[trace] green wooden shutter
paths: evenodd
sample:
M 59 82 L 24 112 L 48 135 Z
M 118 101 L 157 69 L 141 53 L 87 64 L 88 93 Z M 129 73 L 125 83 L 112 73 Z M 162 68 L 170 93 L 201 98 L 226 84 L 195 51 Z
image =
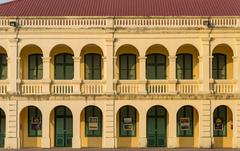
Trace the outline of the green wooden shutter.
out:
M 177 54 L 176 68 L 177 72 L 176 70 L 176 75 L 177 79 L 193 79 L 193 64 L 192 55 L 190 54 L 179 54 L 178 56 Z
M 0 80 L 3 80 L 7 79 L 7 55 L 5 54 L 0 54 Z
M 42 55 L 40 54 L 32 54 L 34 55 L 30 55 L 28 58 L 28 79 L 32 79 L 36 80 L 38 79 L 42 79 L 43 73 L 43 68 Z
M 192 137 L 194 133 L 194 125 L 193 127 L 194 118 L 193 107 L 189 106 L 185 106 L 183 107 L 178 111 L 177 116 L 177 136 L 182 137 Z M 189 120 L 190 128 L 187 130 L 182 130 L 181 128 L 181 124 L 180 122 L 181 118 L 189 118 Z
M 28 136 L 31 137 L 38 137 L 42 136 L 42 125 L 41 121 L 42 117 L 41 112 L 38 108 L 31 106 L 32 107 L 28 107 Z M 39 118 L 40 120 L 40 124 L 38 125 L 34 123 L 33 122 L 33 118 Z
M 56 80 L 68 80 L 73 79 L 74 75 L 74 64 L 72 56 L 73 58 L 73 56 L 69 54 L 60 54 L 56 56 L 55 57 L 54 65 L 55 67 L 54 76 Z
M 132 107 L 128 106 L 126 106 L 121 109 L 120 110 L 119 118 L 120 122 L 119 121 L 120 135 L 122 137 L 132 137 L 136 136 L 136 109 Z M 131 118 L 132 121 L 129 123 L 125 123 L 124 119 L 126 119 L 127 118 Z M 131 128 L 131 130 L 127 130 L 126 127 L 126 125 L 129 125 Z

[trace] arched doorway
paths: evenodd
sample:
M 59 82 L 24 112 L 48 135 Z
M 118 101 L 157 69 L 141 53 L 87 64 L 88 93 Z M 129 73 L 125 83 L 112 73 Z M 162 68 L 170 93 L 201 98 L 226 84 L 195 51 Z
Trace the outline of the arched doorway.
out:
M 5 137 L 5 127 L 6 119 L 4 111 L 1 109 L 0 110 L 0 147 L 4 147 Z
M 101 109 L 96 106 L 88 106 L 82 111 L 81 116 L 81 130 L 80 132 L 82 143 L 81 142 L 82 147 L 88 147 L 88 148 L 92 147 L 97 148 L 101 148 L 102 146 L 102 131 L 103 127 L 102 122 L 102 113 Z
M 41 147 L 42 133 L 42 114 L 39 108 L 35 106 L 27 106 L 21 110 L 20 117 L 20 139 L 21 145 L 20 143 L 21 148 L 39 148 Z
M 167 112 L 165 108 L 161 106 L 154 106 L 150 108 L 147 113 L 147 137 L 148 147 L 166 147 L 167 143 Z
M 231 109 L 226 106 L 223 105 L 218 107 L 214 110 L 213 117 L 213 128 L 214 144 L 214 148 L 228 148 L 232 147 L 233 128 L 233 118 Z
M 63 106 L 59 106 L 54 109 L 54 119 L 55 123 L 54 130 L 54 146 L 57 147 L 71 147 L 72 145 L 73 127 L 72 112 L 67 107 Z

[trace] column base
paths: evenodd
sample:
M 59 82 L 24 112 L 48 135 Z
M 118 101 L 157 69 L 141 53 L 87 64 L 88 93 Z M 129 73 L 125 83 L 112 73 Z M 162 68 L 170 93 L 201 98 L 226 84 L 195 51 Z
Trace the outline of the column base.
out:
M 212 138 L 210 137 L 203 137 L 199 138 L 199 147 L 202 148 L 211 148 L 212 146 Z
M 50 148 L 50 138 L 44 137 L 43 137 L 41 141 L 41 147 L 44 148 Z
M 72 140 L 72 148 L 81 148 L 81 138 L 79 137 L 73 137 Z
M 139 147 L 142 148 L 146 148 L 147 146 L 147 138 L 146 137 L 143 137 L 139 138 Z
M 115 143 L 116 139 L 113 137 L 106 137 L 102 139 L 102 147 L 105 148 L 115 148 Z
M 168 143 L 167 147 L 170 148 L 176 148 L 177 146 L 177 137 L 169 137 L 168 139 Z
M 20 139 L 15 137 L 13 138 L 5 138 L 5 147 L 3 148 L 8 149 L 20 149 Z

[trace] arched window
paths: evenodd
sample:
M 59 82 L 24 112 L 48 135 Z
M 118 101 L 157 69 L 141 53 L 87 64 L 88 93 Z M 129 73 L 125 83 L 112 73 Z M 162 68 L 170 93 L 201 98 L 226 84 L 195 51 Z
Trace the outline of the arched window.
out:
M 120 133 L 120 137 L 129 137 L 136 136 L 136 109 L 130 106 L 126 106 L 122 108 L 121 107 L 119 114 L 119 118 L 120 122 L 119 123 Z
M 86 55 L 85 56 L 85 71 L 84 69 L 85 73 L 85 80 L 101 80 L 101 55 L 97 54 L 88 54 Z
M 125 55 L 120 55 L 120 79 L 123 80 L 135 80 L 136 78 L 136 55 L 130 54 L 123 54 Z
M 178 111 L 177 116 L 177 136 L 182 137 L 192 137 L 194 133 L 194 129 L 193 124 L 194 118 L 193 107 L 189 106 L 185 106 L 183 107 Z
M 193 66 L 192 55 L 190 54 L 180 54 L 178 55 L 177 56 L 176 67 L 177 73 L 176 71 L 177 77 L 177 79 L 193 79 Z
M 28 136 L 31 137 L 41 137 L 42 135 L 42 116 L 41 112 L 37 107 L 31 106 L 29 107 L 28 108 Z
M 213 116 L 214 116 L 213 123 L 214 121 L 213 125 L 214 127 L 213 129 L 214 133 L 214 137 L 222 137 L 227 136 L 227 107 L 225 106 L 219 106 L 219 107 L 215 109 Z
M 227 66 L 226 63 L 226 55 L 222 54 L 213 54 L 212 72 L 213 76 L 212 74 L 213 79 L 226 79 Z
M 42 79 L 43 75 L 43 69 L 42 54 L 32 54 L 34 55 L 29 55 L 28 60 L 28 79 L 33 80 Z
M 0 80 L 3 80 L 7 79 L 7 55 L 5 54 L 0 54 Z
M 74 70 L 73 55 L 69 54 L 60 54 L 56 56 L 55 57 L 55 74 L 54 78 L 58 80 L 66 80 L 73 79 L 74 75 Z
M 101 110 L 97 107 L 93 106 L 90 106 L 85 109 L 85 133 L 86 137 L 101 137 L 102 135 L 102 114 Z
M 159 54 L 152 54 L 147 56 L 146 64 L 147 68 L 146 66 L 147 72 L 147 79 L 166 79 L 166 56 Z

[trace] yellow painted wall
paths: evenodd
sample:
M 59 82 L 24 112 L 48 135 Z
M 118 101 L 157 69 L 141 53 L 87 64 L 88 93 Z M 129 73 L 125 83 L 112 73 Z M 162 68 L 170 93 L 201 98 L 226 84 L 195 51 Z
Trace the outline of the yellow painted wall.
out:
M 81 119 L 80 127 L 81 127 L 80 131 L 81 143 L 82 147 L 86 147 L 90 148 L 92 147 L 97 148 L 101 148 L 102 146 L 102 137 L 85 137 L 85 110 L 83 110 L 81 114 L 81 116 L 80 121 Z
M 178 141 L 179 147 L 186 148 L 198 147 L 199 143 L 199 139 L 198 141 L 199 135 L 199 118 L 198 113 L 196 109 L 194 109 L 194 133 L 193 137 L 178 137 Z
M 226 45 L 218 45 L 215 49 L 214 47 L 213 54 L 216 53 L 218 53 L 223 54 L 227 56 L 227 79 L 233 79 L 233 61 L 232 56 L 233 58 L 233 52 L 231 48 Z
M 28 79 L 28 56 L 34 54 L 42 54 L 42 50 L 38 47 L 34 45 L 30 45 L 25 47 L 21 50 L 20 58 L 21 56 L 21 65 L 20 72 L 21 72 L 20 74 L 22 79 Z
M 193 60 L 193 79 L 198 79 L 199 77 L 199 58 L 198 60 L 199 55 L 198 50 L 194 47 L 191 45 L 184 45 L 180 47 L 177 51 L 177 55 L 180 54 L 185 53 L 192 54 Z
M 54 147 L 54 110 L 53 110 L 50 115 L 50 146 L 53 147 Z
M 54 79 L 54 57 L 59 54 L 63 53 L 72 54 L 74 57 L 74 54 L 71 48 L 67 46 L 63 45 L 58 45 L 54 47 L 51 51 L 50 55 L 51 59 L 50 64 L 50 77 L 53 81 Z
M 21 147 L 26 148 L 32 148 L 39 147 L 40 149 L 41 145 L 41 137 L 28 137 L 28 108 L 24 108 L 21 113 L 20 120 L 20 131 L 21 143 Z
M 151 46 L 148 50 L 147 49 L 146 56 L 152 54 L 157 54 L 159 53 L 166 56 L 166 79 L 170 78 L 169 77 L 169 61 L 168 56 L 169 58 L 168 50 L 164 47 L 160 45 L 155 45 Z
M 214 148 L 231 148 L 232 146 L 232 139 L 233 135 L 232 124 L 233 119 L 232 118 L 232 113 L 230 109 L 228 107 L 227 110 L 227 136 L 225 137 L 214 137 Z
M 84 69 L 85 55 L 90 53 L 94 53 L 99 54 L 103 57 L 103 53 L 100 47 L 99 47 L 95 45 L 90 45 L 86 46 L 82 49 L 81 54 L 81 79 L 84 79 L 84 73 L 85 73 Z M 102 61 L 101 63 L 102 69 L 101 67 L 102 71 L 102 80 L 104 75 L 104 73 L 103 75 L 104 71 L 104 63 L 102 58 L 101 57 Z
M 119 126 L 119 111 L 117 114 L 117 119 L 116 117 L 117 123 L 116 121 L 117 127 L 116 125 L 117 130 L 116 128 L 117 134 L 117 146 L 118 148 L 137 147 L 139 146 L 139 116 L 137 111 L 136 118 L 136 136 L 134 137 L 120 137 L 119 134 L 120 131 L 118 130 L 120 129 Z
M 118 81 L 120 77 L 119 64 L 119 56 L 123 54 L 132 54 L 136 55 L 136 79 L 139 79 L 139 58 L 138 60 L 139 55 L 138 50 L 134 47 L 129 45 L 125 45 L 121 47 L 117 50 L 116 57 L 117 57 L 116 62 L 116 67 L 115 65 L 116 70 L 116 74 L 115 76 Z

